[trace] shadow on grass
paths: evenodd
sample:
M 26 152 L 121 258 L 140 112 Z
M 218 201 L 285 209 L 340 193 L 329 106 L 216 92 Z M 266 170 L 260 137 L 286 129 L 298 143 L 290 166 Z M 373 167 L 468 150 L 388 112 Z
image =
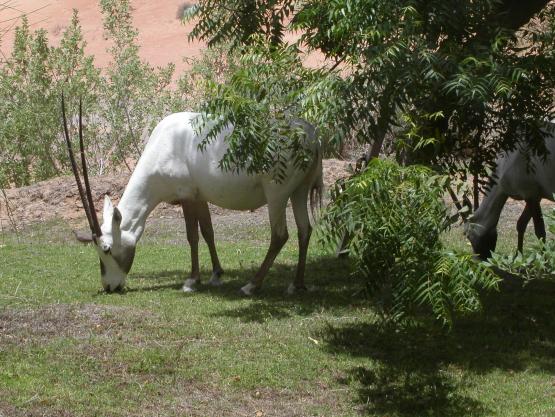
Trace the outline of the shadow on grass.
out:
M 291 295 L 286 294 L 286 289 L 295 276 L 296 265 L 274 264 L 264 282 L 262 289 L 251 297 L 252 302 L 245 305 L 237 305 L 218 314 L 221 316 L 236 317 L 246 322 L 262 322 L 268 317 L 283 319 L 289 318 L 292 314 L 299 315 L 308 315 L 323 308 L 334 309 L 364 303 L 360 296 L 354 296 L 360 289 L 360 283 L 350 277 L 350 264 L 348 260 L 324 257 L 311 260 L 307 264 L 306 281 L 309 291 L 300 291 Z M 208 293 L 212 296 L 228 300 L 244 300 L 245 296 L 239 291 L 255 273 L 257 268 L 244 268 L 242 269 L 226 269 L 222 278 L 223 284 L 219 287 L 213 287 L 205 284 L 210 275 L 210 271 L 202 271 L 203 284 L 199 285 L 195 294 L 200 295 Z M 130 279 L 131 287 L 127 292 L 138 292 L 181 287 L 185 278 L 185 271 L 172 270 L 151 273 L 131 274 Z
M 403 416 L 465 417 L 470 416 L 484 416 L 489 415 L 488 410 L 478 401 L 461 394 L 461 384 L 445 374 L 436 371 L 423 372 L 401 367 L 382 366 L 375 369 L 355 368 L 350 373 L 349 378 L 358 384 L 358 399 L 362 406 L 362 411 L 372 415 Z
M 142 292 L 154 291 L 168 289 L 173 289 L 178 290 L 182 288 L 183 284 L 184 283 L 170 283 L 166 284 L 161 284 L 151 285 L 147 287 L 133 288 L 126 288 L 124 291 L 125 293 Z
M 450 416 L 489 415 L 480 403 L 460 395 L 461 385 L 453 376 L 457 369 L 482 374 L 498 369 L 509 372 L 530 369 L 541 369 L 555 374 L 555 323 L 552 319 L 555 315 L 555 282 L 537 281 L 525 286 L 512 284 L 503 285 L 500 292 L 487 295 L 484 300 L 484 310 L 482 314 L 460 319 L 450 333 L 433 325 L 421 325 L 401 330 L 373 323 L 361 323 L 325 328 L 322 336 L 330 353 L 339 353 L 369 358 L 379 364 L 372 368 L 357 368 L 349 370 L 344 382 L 357 383 L 359 400 L 368 412 L 400 416 Z
M 365 358 L 371 361 L 372 366 L 349 369 L 338 381 L 356 387 L 359 402 L 365 413 L 405 417 L 428 416 L 441 417 L 486 416 L 490 413 L 480 402 L 464 395 L 466 381 L 462 376 L 468 372 L 483 374 L 499 369 L 507 372 L 540 369 L 555 374 L 555 287 L 555 282 L 536 281 L 524 286 L 514 279 L 502 286 L 501 290 L 484 296 L 484 312 L 459 319 L 450 333 L 432 323 L 422 323 L 402 330 L 380 324 L 373 315 L 356 307 L 368 304 L 361 293 L 361 284 L 350 277 L 350 261 L 332 258 L 311 259 L 307 267 L 307 285 L 318 285 L 316 290 L 288 296 L 283 293 L 295 274 L 295 265 L 275 264 L 265 282 L 263 290 L 252 298 L 250 303 L 239 303 L 216 315 L 236 317 L 246 322 L 262 322 L 269 317 L 280 320 L 300 315 L 308 315 L 325 310 L 330 314 L 339 315 L 349 311 L 349 316 L 361 314 L 360 320 L 329 324 L 321 330 L 320 338 L 324 341 L 323 348 L 331 354 Z M 254 273 L 255 269 L 227 270 L 222 288 L 213 288 L 201 284 L 198 295 L 206 294 L 228 300 L 244 299 L 237 291 Z M 179 288 L 183 280 L 183 271 L 170 271 L 141 276 L 140 281 L 150 284 L 130 291 L 145 291 L 167 288 Z

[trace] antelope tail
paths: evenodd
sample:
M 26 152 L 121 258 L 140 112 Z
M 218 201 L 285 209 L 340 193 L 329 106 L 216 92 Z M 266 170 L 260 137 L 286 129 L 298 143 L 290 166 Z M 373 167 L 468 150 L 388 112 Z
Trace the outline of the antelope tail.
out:
M 323 179 L 322 156 L 322 149 L 318 148 L 315 164 L 316 175 L 311 186 L 309 195 L 310 207 L 313 220 L 314 222 L 316 218 L 315 212 L 317 208 L 319 210 L 322 208 L 323 202 L 324 184 Z

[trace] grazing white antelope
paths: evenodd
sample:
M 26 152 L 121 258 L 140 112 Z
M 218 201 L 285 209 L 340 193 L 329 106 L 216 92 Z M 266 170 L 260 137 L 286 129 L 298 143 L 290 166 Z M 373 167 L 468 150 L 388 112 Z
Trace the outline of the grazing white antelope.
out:
M 208 245 L 212 261 L 213 271 L 209 284 L 219 285 L 222 272 L 215 248 L 212 226 L 207 202 L 229 209 L 242 210 L 252 210 L 267 204 L 271 230 L 270 245 L 262 265 L 251 280 L 241 288 L 242 293 L 249 295 L 261 287 L 264 278 L 287 239 L 286 207 L 290 199 L 298 231 L 299 247 L 299 256 L 295 280 L 288 288 L 288 293 L 304 287 L 304 276 L 307 252 L 311 231 L 307 205 L 309 198 L 312 207 L 321 200 L 323 187 L 322 174 L 322 153 L 313 127 L 304 121 L 291 122 L 305 130 L 309 148 L 313 158 L 307 169 L 302 170 L 295 167 L 292 160 L 286 165 L 284 179 L 278 183 L 269 175 L 226 172 L 221 170 L 218 165 L 227 149 L 226 138 L 232 131 L 231 127 L 224 131 L 201 152 L 198 147 L 204 136 L 196 134 L 192 125 L 197 113 L 176 113 L 165 118 L 154 129 L 117 207 L 113 206 L 109 198 L 105 197 L 102 227 L 98 223 L 91 193 L 83 147 L 81 112 L 81 104 L 79 110 L 79 137 L 83 172 L 84 190 L 80 180 L 68 133 L 64 103 L 62 98 L 62 111 L 65 135 L 74 174 L 92 234 L 92 239 L 100 260 L 101 280 L 104 289 L 109 292 L 123 288 L 134 259 L 136 246 L 144 230 L 146 219 L 153 209 L 162 202 L 182 203 L 186 224 L 187 238 L 191 247 L 191 276 L 184 282 L 183 291 L 192 291 L 200 281 L 198 257 L 198 224 Z
M 522 251 L 524 233 L 530 218 L 534 220 L 535 233 L 538 238 L 546 238 L 545 227 L 541 213 L 540 200 L 545 199 L 554 200 L 555 186 L 555 136 L 553 132 L 555 126 L 552 122 L 545 137 L 545 143 L 548 153 L 544 159 L 536 155 L 529 155 L 529 159 L 521 150 L 516 150 L 502 154 L 497 160 L 494 175 L 495 180 L 477 210 L 470 218 L 465 227 L 465 232 L 472 245 L 474 251 L 482 259 L 487 259 L 495 249 L 497 240 L 497 225 L 502 210 L 509 197 L 526 202 L 526 207 L 517 222 L 518 242 L 518 250 Z

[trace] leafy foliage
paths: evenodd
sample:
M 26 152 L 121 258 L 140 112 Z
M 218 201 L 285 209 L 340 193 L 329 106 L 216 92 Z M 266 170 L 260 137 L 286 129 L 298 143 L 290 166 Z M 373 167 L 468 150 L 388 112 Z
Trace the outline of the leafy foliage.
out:
M 65 148 L 60 138 L 59 107 L 59 93 L 63 87 L 69 95 L 82 96 L 86 105 L 91 105 L 96 99 L 94 92 L 99 84 L 99 71 L 93 67 L 91 58 L 84 55 L 84 43 L 76 12 L 70 24 L 63 34 L 60 47 L 49 47 L 45 30 L 31 32 L 27 19 L 23 18 L 22 25 L 16 28 L 14 46 L 11 58 L 0 70 L 0 148 L 2 149 L 0 169 L 0 187 L 7 184 L 22 185 L 56 175 L 67 168 Z M 69 105 L 75 111 L 75 102 Z
M 205 87 L 208 83 L 212 85 L 226 83 L 238 66 L 238 54 L 233 51 L 228 44 L 219 44 L 209 48 L 203 49 L 200 55 L 192 59 L 186 59 L 190 65 L 190 69 L 180 76 L 178 83 L 178 91 L 186 98 L 190 109 L 196 111 L 200 111 L 201 105 L 210 99 L 210 89 Z
M 539 128 L 545 119 L 555 117 L 553 98 L 555 90 L 555 4 L 536 0 L 523 4 L 499 0 L 458 1 L 372 0 L 350 0 L 255 2 L 250 0 L 202 1 L 187 16 L 199 20 L 192 35 L 214 44 L 227 41 L 241 48 L 256 43 L 257 33 L 262 32 L 267 44 L 275 46 L 284 40 L 284 36 L 268 39 L 268 22 L 281 29 L 292 29 L 302 34 L 299 44 L 324 54 L 334 66 L 323 70 L 320 76 L 335 75 L 336 67 L 341 69 L 341 87 L 335 90 L 338 110 L 332 124 L 337 130 L 336 136 L 354 135 L 360 142 L 375 144 L 374 156 L 381 149 L 384 141 L 389 140 L 388 149 L 403 150 L 409 160 L 439 167 L 464 180 L 468 171 L 477 175 L 486 174 L 500 148 L 513 148 L 526 131 L 533 151 L 543 151 L 542 135 Z M 226 105 L 231 107 L 243 100 L 243 95 L 227 96 Z M 326 95 L 327 83 L 312 83 L 311 87 Z M 261 121 L 267 114 L 251 114 Z M 302 76 L 313 77 L 308 70 Z M 521 28 L 533 16 L 532 22 Z
M 261 35 L 269 44 L 277 45 L 282 42 L 286 25 L 286 21 L 292 14 L 295 8 L 295 2 L 290 0 L 271 0 L 265 1 L 243 0 L 231 0 L 223 2 L 216 0 L 208 0 L 199 2 L 184 12 L 184 19 L 199 18 L 198 22 L 189 37 L 208 41 L 209 47 L 224 41 L 230 41 L 235 45 L 251 43 L 253 34 Z
M 208 134 L 200 146 L 204 147 L 232 124 L 234 129 L 228 140 L 229 147 L 220 164 L 224 169 L 271 173 L 278 179 L 282 178 L 287 160 L 293 155 L 296 166 L 303 167 L 307 164 L 314 144 L 307 142 L 306 132 L 300 119 L 305 119 L 316 124 L 323 131 L 329 128 L 328 121 L 311 117 L 311 112 L 317 106 L 321 106 L 323 100 L 331 102 L 332 97 L 328 92 L 325 96 L 318 90 L 318 101 L 312 96 L 315 83 L 325 82 L 321 74 L 305 69 L 300 61 L 296 45 L 275 47 L 269 45 L 259 38 L 253 45 L 242 49 L 235 67 L 225 83 L 210 79 L 206 81 L 206 100 L 201 106 L 201 116 L 197 121 L 197 130 L 208 129 Z M 330 108 L 335 107 L 330 103 Z
M 422 307 L 432 311 L 436 318 L 446 324 L 452 324 L 454 315 L 477 311 L 480 307 L 479 290 L 496 288 L 497 278 L 487 267 L 473 261 L 470 256 L 447 251 L 441 243 L 440 236 L 449 226 L 447 211 L 442 199 L 447 178 L 431 174 L 430 170 L 421 166 L 401 167 L 393 161 L 373 159 L 365 170 L 346 181 L 343 187 L 337 187 L 332 194 L 332 201 L 322 219 L 322 240 L 333 248 L 347 234 L 348 238 L 347 249 L 356 266 L 354 275 L 364 280 L 369 291 L 386 317 L 394 321 L 401 321 L 415 316 Z
M 85 43 L 77 12 L 74 11 L 71 22 L 63 33 L 59 46 L 49 46 L 45 30 L 31 31 L 27 19 L 23 17 L 21 26 L 16 28 L 13 52 L 0 69 L 0 187 L 25 185 L 61 174 L 69 168 L 60 122 L 60 98 L 62 90 L 66 93 L 70 130 L 75 133 L 77 129 L 77 103 L 80 96 L 87 116 L 85 134 L 87 151 L 93 171 L 98 172 L 109 166 L 117 166 L 140 154 L 146 136 L 156 122 L 165 114 L 183 108 L 182 90 L 169 88 L 174 69 L 172 63 L 165 68 L 155 69 L 140 59 L 136 31 L 133 27 L 128 0 L 103 0 L 101 4 L 106 37 L 112 44 L 109 50 L 112 62 L 104 74 L 94 65 L 93 57 L 85 54 Z
M 487 266 L 494 267 L 520 277 L 527 281 L 535 279 L 555 279 L 555 240 L 551 238 L 544 241 L 538 239 L 534 240 L 530 246 L 525 248 L 523 253 L 518 253 L 515 255 L 507 255 L 496 252 L 493 253 L 491 258 L 486 263 Z M 555 232 L 555 208 L 552 208 L 544 217 L 549 232 L 553 235 Z
M 113 42 L 109 50 L 112 60 L 107 69 L 107 75 L 102 85 L 101 100 L 105 132 L 112 140 L 106 143 L 110 145 L 105 151 L 107 157 L 120 162 L 130 157 L 139 158 L 146 133 L 150 132 L 163 115 L 179 107 L 169 87 L 175 68 L 174 64 L 169 64 L 164 68 L 155 69 L 139 57 L 138 31 L 133 27 L 129 0 L 101 0 L 100 5 L 104 18 L 105 36 Z

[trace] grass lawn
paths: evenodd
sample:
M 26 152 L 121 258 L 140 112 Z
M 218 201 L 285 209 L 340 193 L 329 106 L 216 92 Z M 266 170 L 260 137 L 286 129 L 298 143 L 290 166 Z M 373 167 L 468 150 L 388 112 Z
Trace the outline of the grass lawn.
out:
M 554 417 L 555 413 L 555 282 L 537 282 L 523 287 L 517 282 L 505 282 L 500 292 L 486 295 L 484 313 L 459 320 L 451 333 L 432 325 L 415 326 L 401 331 L 381 326 L 372 307 L 357 293 L 362 287 L 349 273 L 349 262 L 333 258 L 312 241 L 307 269 L 307 284 L 317 286 L 312 292 L 285 297 L 284 291 L 294 274 L 297 253 L 295 231 L 271 271 L 260 294 L 249 300 L 238 295 L 238 289 L 252 276 L 266 252 L 268 229 L 246 221 L 236 225 L 216 224 L 217 247 L 226 273 L 224 286 L 216 289 L 203 286 L 193 295 L 179 291 L 190 263 L 182 221 L 150 222 L 139 248 L 125 294 L 101 294 L 98 261 L 92 248 L 73 243 L 66 223 L 42 224 L 26 229 L 19 234 L 0 234 L 0 416 L 442 416 Z M 459 229 L 446 238 L 450 246 L 468 247 Z M 203 279 L 209 279 L 209 255 L 202 244 Z M 514 234 L 501 243 L 507 248 L 514 247 Z

